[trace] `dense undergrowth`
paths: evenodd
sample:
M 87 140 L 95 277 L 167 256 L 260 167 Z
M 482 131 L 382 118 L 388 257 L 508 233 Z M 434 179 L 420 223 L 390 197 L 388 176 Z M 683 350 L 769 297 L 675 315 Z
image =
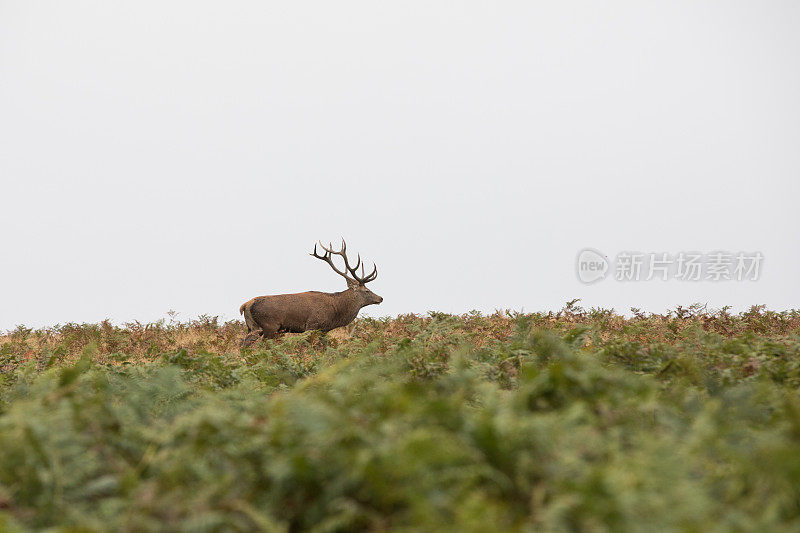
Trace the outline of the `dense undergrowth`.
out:
M 360 319 L 345 330 L 288 336 L 239 351 L 244 325 L 205 317 L 189 323 L 69 324 L 36 331 L 21 327 L 0 338 L 0 531 L 52 528 L 97 531 L 323 531 L 409 529 L 421 530 L 686 531 L 797 531 L 800 524 L 800 311 L 776 313 L 755 307 L 746 313 L 708 312 L 696 305 L 659 316 L 635 312 L 630 319 L 605 310 L 583 310 L 571 302 L 560 313 L 402 316 L 392 319 Z

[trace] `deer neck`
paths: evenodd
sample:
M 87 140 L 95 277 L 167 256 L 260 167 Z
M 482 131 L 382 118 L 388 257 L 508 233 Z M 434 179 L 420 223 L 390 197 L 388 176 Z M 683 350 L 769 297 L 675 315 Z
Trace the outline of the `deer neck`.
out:
M 336 293 L 335 294 L 335 306 L 339 320 L 336 322 L 342 322 L 342 325 L 347 324 L 355 318 L 363 304 L 353 289 L 349 289 Z

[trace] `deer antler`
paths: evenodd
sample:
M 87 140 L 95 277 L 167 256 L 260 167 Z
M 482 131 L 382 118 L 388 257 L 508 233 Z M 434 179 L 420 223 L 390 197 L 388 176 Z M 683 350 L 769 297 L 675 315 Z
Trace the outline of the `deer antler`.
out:
M 365 265 L 361 264 L 361 276 L 356 276 L 355 272 L 351 270 L 351 272 L 358 282 L 362 284 L 362 285 L 372 281 L 377 278 L 377 268 L 374 262 L 373 264 L 373 270 L 370 274 L 365 277 L 364 274 L 364 266 Z M 360 256 L 359 261 L 360 263 Z
M 346 252 L 346 243 L 343 237 L 342 242 L 341 250 L 334 250 L 331 242 L 326 248 L 320 240 L 319 244 L 325 252 L 322 256 L 318 255 L 317 250 L 317 244 L 315 243 L 314 249 L 311 255 L 328 263 L 334 271 L 349 281 L 354 281 L 362 285 L 372 281 L 377 278 L 377 268 L 373 262 L 373 271 L 367 276 L 364 275 L 364 266 L 358 253 L 357 262 L 354 267 L 350 267 Z M 346 270 L 344 273 L 336 267 L 332 258 L 333 255 L 341 256 L 344 261 Z M 356 272 L 360 265 L 361 269 L 361 276 Z M 352 277 L 348 276 L 347 271 Z

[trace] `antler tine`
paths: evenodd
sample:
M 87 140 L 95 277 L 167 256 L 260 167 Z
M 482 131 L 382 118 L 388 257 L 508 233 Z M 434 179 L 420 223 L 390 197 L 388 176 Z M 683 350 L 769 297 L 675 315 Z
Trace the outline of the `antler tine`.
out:
M 342 249 L 338 251 L 333 249 L 332 244 L 333 243 L 329 242 L 329 246 L 327 247 L 324 246 L 320 240 L 319 242 L 321 247 L 329 253 L 339 255 L 344 257 L 345 255 L 346 246 L 343 240 L 343 245 Z
M 315 242 L 314 250 L 311 255 L 328 263 L 331 268 L 338 274 L 342 276 L 346 279 L 350 279 L 346 272 L 339 270 L 334 263 L 332 258 L 332 254 L 341 254 L 333 250 L 330 244 L 330 248 L 326 248 L 320 240 L 319 244 L 325 252 L 322 256 L 318 255 L 317 252 L 316 244 Z M 345 263 L 347 268 L 346 260 L 345 258 Z
M 350 267 L 348 258 L 346 254 L 346 243 L 343 237 L 342 239 L 342 245 L 340 250 L 334 250 L 330 242 L 328 248 L 324 247 L 321 242 L 321 245 L 328 253 L 338 255 L 342 257 L 345 263 L 346 269 L 354 275 L 357 274 L 353 271 L 357 269 L 361 261 L 360 258 L 360 253 L 355 267 Z
M 358 254 L 357 258 L 357 262 L 355 266 L 351 268 L 350 266 L 349 268 L 349 263 L 347 266 L 348 270 L 355 276 L 357 270 L 362 263 L 361 262 L 360 254 Z
M 374 262 L 373 265 L 373 272 L 369 275 L 367 277 L 364 282 L 365 283 L 372 281 L 377 278 L 377 268 Z
M 357 268 L 360 263 L 360 254 L 359 254 L 356 266 L 352 269 L 349 265 L 349 262 L 346 253 L 346 243 L 344 237 L 342 237 L 342 245 L 341 250 L 339 254 L 343 257 L 346 267 L 351 273 L 356 274 L 352 271 Z
M 314 248 L 311 254 L 309 254 L 319 259 L 325 260 L 327 256 L 327 253 L 324 253 L 322 256 L 318 255 L 317 249 L 317 245 L 315 242 Z
M 374 280 L 377 276 L 377 268 L 373 262 L 373 270 L 369 275 L 365 276 L 365 266 L 360 257 L 359 252 L 355 266 L 351 267 L 346 254 L 346 242 L 342 237 L 342 249 L 337 251 L 333 249 L 332 243 L 327 247 L 319 240 L 319 244 L 326 253 L 322 256 L 317 255 L 316 243 L 312 255 L 327 262 L 337 273 L 348 279 L 351 277 L 346 274 L 349 272 L 353 279 L 362 285 Z M 345 272 L 343 272 L 336 267 L 332 258 L 333 255 L 338 255 L 343 258 L 345 265 Z M 361 275 L 359 276 L 357 270 L 361 267 Z
M 309 255 L 312 255 L 320 259 L 326 260 L 325 259 L 330 256 L 329 250 L 327 250 L 320 242 L 320 245 L 324 251 L 324 253 L 322 256 L 318 255 L 317 250 L 317 244 L 315 243 L 313 252 Z
M 364 272 L 365 272 L 363 263 L 361 266 L 361 275 L 359 276 L 352 272 L 354 278 L 362 285 L 370 282 L 377 278 L 377 268 L 374 262 L 373 264 L 373 271 L 368 275 L 364 277 Z

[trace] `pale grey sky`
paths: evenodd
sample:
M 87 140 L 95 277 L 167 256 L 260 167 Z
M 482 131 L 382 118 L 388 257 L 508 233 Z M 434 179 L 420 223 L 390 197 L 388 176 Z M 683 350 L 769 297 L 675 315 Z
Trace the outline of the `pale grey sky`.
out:
M 370 286 L 386 300 L 361 312 L 374 316 L 433 310 L 556 309 L 569 299 L 625 312 L 632 306 L 658 312 L 699 301 L 714 307 L 765 304 L 774 309 L 797 308 L 800 282 L 797 200 L 800 184 L 800 4 L 792 1 L 638 2 L 405 2 L 0 1 L 0 276 L 0 329 L 70 322 L 156 320 L 174 308 L 184 320 L 202 313 L 237 318 L 239 304 L 256 295 L 313 290 L 343 290 L 344 284 L 325 264 L 308 256 L 315 239 L 347 238 L 349 248 L 378 263 L 380 277 Z M 605 252 L 760 251 L 766 257 L 757 282 L 604 281 L 586 286 L 576 279 L 575 255 L 586 246 Z

